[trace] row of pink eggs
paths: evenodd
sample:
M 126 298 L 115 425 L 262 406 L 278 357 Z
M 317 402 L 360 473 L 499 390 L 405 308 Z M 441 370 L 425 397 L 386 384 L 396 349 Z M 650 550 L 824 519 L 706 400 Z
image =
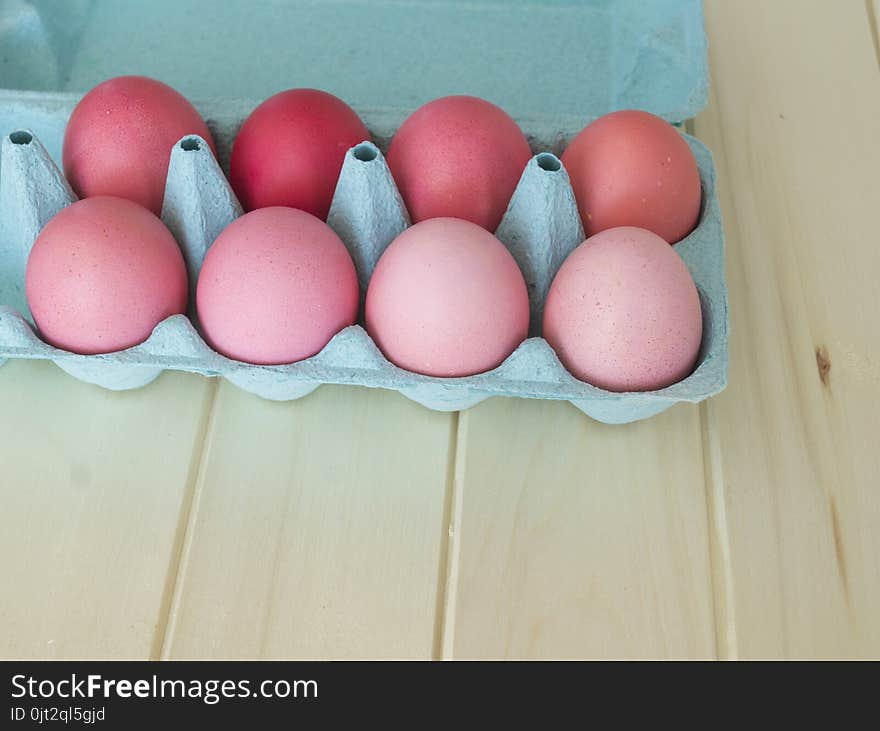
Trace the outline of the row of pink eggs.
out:
M 392 140 L 386 159 L 415 224 L 391 243 L 378 262 L 366 292 L 366 327 L 388 360 L 408 370 L 443 377 L 471 375 L 497 367 L 527 336 L 529 313 L 527 288 L 512 255 L 489 231 L 497 226 L 532 151 L 515 122 L 498 107 L 472 97 L 446 97 L 425 105 L 410 116 Z M 699 174 L 691 150 L 673 127 L 646 112 L 620 112 L 598 119 L 577 136 L 563 155 L 589 239 L 570 255 L 554 279 L 545 305 L 543 335 L 575 377 L 610 390 L 651 390 L 679 381 L 693 369 L 702 336 L 698 293 L 683 262 L 669 245 L 687 235 L 696 223 L 700 205 Z M 354 265 L 342 242 L 324 222 L 346 150 L 370 137 L 357 115 L 339 99 L 316 90 L 290 90 L 265 101 L 245 122 L 234 142 L 229 180 L 248 212 L 224 230 L 208 251 L 197 285 L 197 314 L 204 337 L 214 349 L 232 358 L 258 364 L 290 363 L 316 354 L 341 329 L 356 322 L 359 294 Z M 85 96 L 71 116 L 64 142 L 64 172 L 83 200 L 63 210 L 41 231 L 28 261 L 27 298 L 38 329 L 47 342 L 77 353 L 113 352 L 141 343 L 163 318 L 186 310 L 187 278 L 178 245 L 155 215 L 161 205 L 170 147 L 186 134 L 198 134 L 213 146 L 207 127 L 187 100 L 165 84 L 136 76 L 107 81 Z

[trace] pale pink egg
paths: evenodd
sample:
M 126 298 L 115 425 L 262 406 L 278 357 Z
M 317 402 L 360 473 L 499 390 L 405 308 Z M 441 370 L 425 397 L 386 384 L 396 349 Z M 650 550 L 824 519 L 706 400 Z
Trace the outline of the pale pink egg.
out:
M 578 134 L 563 153 L 562 161 L 569 175 L 587 237 L 615 226 L 633 226 L 648 229 L 673 244 L 689 234 L 697 224 L 701 201 L 700 177 L 695 157 L 681 134 L 663 119 L 644 111 L 630 110 L 612 113 L 597 119 Z
M 568 370 L 577 378 L 609 391 L 643 391 L 660 389 L 683 379 L 693 371 L 701 343 L 702 317 L 698 291 L 684 262 L 666 241 L 650 231 L 632 227 L 618 227 L 596 234 L 573 251 L 562 265 L 551 286 L 544 309 L 543 335 Z
M 356 113 L 340 99 L 328 93 L 313 89 L 293 89 L 276 94 L 259 105 L 244 122 L 235 140 L 230 161 L 230 182 L 245 209 L 250 210 L 272 206 L 287 206 L 302 209 L 324 220 L 328 214 L 346 152 L 350 148 L 370 138 L 368 131 Z
M 147 339 L 156 325 L 169 316 L 184 313 L 187 301 L 187 277 L 183 257 L 173 236 L 155 215 L 141 206 L 122 198 L 99 196 L 81 200 L 61 210 L 40 232 L 29 256 L 26 273 L 26 295 L 35 323 L 44 340 L 62 349 L 83 354 L 107 353 L 132 347 Z
M 201 268 L 197 286 L 197 311 L 203 334 L 213 349 L 235 360 L 264 365 L 291 363 L 317 354 L 337 332 L 355 323 L 359 298 L 357 278 L 353 262 L 342 241 L 324 222 L 304 211 L 285 207 L 268 207 L 246 214 L 225 228 L 211 246 Z
M 387 156 L 387 162 L 413 221 L 417 222 L 436 217 L 454 217 L 470 221 L 490 231 L 497 229 L 531 154 L 527 139 L 513 119 L 500 108 L 484 100 L 469 96 L 448 96 L 429 102 L 410 115 L 393 137 Z
M 174 145 L 185 135 L 198 135 L 205 139 L 214 151 L 214 143 L 205 122 L 188 100 L 168 85 L 146 77 L 122 76 L 105 81 L 88 92 L 76 106 L 68 122 L 63 143 L 63 163 L 65 175 L 78 195 L 83 198 L 99 195 L 123 197 L 145 206 L 158 215 L 161 211 L 171 151 Z
M 378 262 L 369 285 L 366 301 L 366 322 L 368 331 L 387 358 L 402 368 L 422 374 L 445 377 L 462 376 L 485 372 L 501 364 L 527 336 L 529 321 L 529 302 L 524 279 L 513 257 L 500 241 L 484 229 L 470 222 L 452 218 L 436 218 L 416 224 L 405 231 L 390 244 Z

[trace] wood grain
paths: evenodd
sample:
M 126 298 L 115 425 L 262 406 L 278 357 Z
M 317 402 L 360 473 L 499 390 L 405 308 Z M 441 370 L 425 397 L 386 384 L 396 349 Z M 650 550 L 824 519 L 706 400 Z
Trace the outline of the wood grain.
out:
M 493 399 L 461 415 L 457 459 L 454 534 L 443 651 L 447 657 L 535 658 L 628 657 L 712 657 L 715 652 L 703 461 L 698 408 L 682 404 L 648 422 L 612 427 L 591 420 L 566 403 Z
M 0 608 L 0 658 L 146 658 L 158 655 L 182 538 L 182 534 L 212 390 L 208 381 L 197 376 L 167 373 L 146 388 L 118 394 L 76 381 L 48 362 L 10 361 L 0 369 Z
M 724 1 L 706 3 L 714 93 L 709 109 L 696 120 L 696 133 L 714 149 L 719 167 L 726 233 L 732 325 L 730 387 L 703 408 L 704 433 L 707 437 L 718 615 L 726 655 L 744 657 L 859 657 L 880 655 L 880 501 L 878 495 L 880 468 L 880 328 L 877 323 L 877 273 L 880 269 L 876 211 L 880 195 L 877 121 L 880 117 L 877 62 L 863 3 Z
M 454 416 L 427 410 L 394 393 L 347 387 L 323 387 L 302 400 L 286 403 L 267 402 L 224 383 L 219 390 L 173 609 L 165 651 L 167 657 L 321 658 L 344 657 L 431 657 L 435 651 L 437 606 L 441 602 L 447 516 L 446 492 L 453 445 Z

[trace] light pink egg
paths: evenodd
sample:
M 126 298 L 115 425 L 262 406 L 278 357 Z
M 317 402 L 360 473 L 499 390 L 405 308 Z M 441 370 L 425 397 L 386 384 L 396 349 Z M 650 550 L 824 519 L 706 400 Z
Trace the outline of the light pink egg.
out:
M 513 257 L 498 239 L 476 224 L 453 218 L 436 218 L 416 224 L 405 231 L 390 244 L 378 262 L 369 285 L 366 301 L 366 322 L 368 331 L 387 358 L 402 368 L 422 374 L 445 377 L 462 376 L 483 372 L 499 366 L 527 336 L 529 321 L 529 302 L 524 279 Z
M 448 96 L 429 102 L 410 115 L 393 137 L 387 156 L 387 162 L 414 223 L 434 217 L 455 217 L 471 221 L 492 232 L 497 228 L 531 154 L 528 141 L 513 119 L 500 108 L 484 100 L 469 96 Z
M 156 325 L 169 316 L 184 313 L 187 301 L 187 277 L 182 254 L 170 232 L 154 214 L 137 204 L 121 198 L 102 196 L 85 199 L 62 209 L 40 232 L 29 256 L 26 273 L 26 295 L 35 323 L 44 340 L 62 349 L 83 354 L 107 353 L 131 347 L 147 339 Z
M 554 349 L 563 364 L 575 377 L 609 391 L 642 391 L 659 389 L 684 379 L 693 370 L 701 343 L 702 317 L 697 289 L 684 262 L 666 241 L 650 231 L 631 227 L 618 227 L 596 234 L 573 251 L 563 264 L 552 283 L 545 305 L 542 335 Z
M 651 230 L 670 243 L 675 243 L 688 235 L 697 223 L 701 201 L 700 177 L 695 157 L 681 134 L 663 119 L 644 111 L 628 110 L 605 115 L 589 125 L 575 137 L 563 154 L 562 161 L 569 175 L 587 236 L 617 226 L 635 226 Z
M 197 311 L 203 333 L 208 343 L 217 351 L 235 360 L 264 365 L 274 365 L 294 362 L 317 354 L 336 333 L 355 322 L 359 299 L 357 277 L 352 259 L 339 237 L 321 220 L 301 210 L 283 207 L 267 207 L 245 214 L 228 226 L 212 244 L 202 265 L 197 286 Z
M 63 163 L 65 175 L 78 195 L 83 198 L 99 195 L 119 196 L 141 204 L 158 215 L 161 211 L 171 151 L 175 143 L 187 135 L 200 135 L 214 149 L 212 137 L 204 121 L 189 101 L 170 86 L 150 78 L 138 76 L 122 76 L 105 81 L 88 92 L 76 106 L 67 125 L 63 145 Z

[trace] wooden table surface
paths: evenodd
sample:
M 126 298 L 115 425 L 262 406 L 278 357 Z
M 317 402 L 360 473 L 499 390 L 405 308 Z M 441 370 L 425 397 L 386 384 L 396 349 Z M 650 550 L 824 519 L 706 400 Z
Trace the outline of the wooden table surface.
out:
M 698 406 L 682 404 L 649 421 L 617 427 L 595 423 L 567 404 L 495 398 L 461 414 L 433 413 L 391 392 L 326 386 L 296 403 L 269 403 L 216 380 L 170 372 L 138 392 L 113 393 L 80 383 L 47 362 L 8 362 L 0 378 L 0 656 L 53 658 L 396 657 L 879 657 L 880 653 L 880 81 L 877 20 L 880 0 L 711 0 L 706 7 L 712 81 L 711 101 L 691 128 L 716 154 L 725 222 L 731 313 L 731 381 L 725 393 Z

